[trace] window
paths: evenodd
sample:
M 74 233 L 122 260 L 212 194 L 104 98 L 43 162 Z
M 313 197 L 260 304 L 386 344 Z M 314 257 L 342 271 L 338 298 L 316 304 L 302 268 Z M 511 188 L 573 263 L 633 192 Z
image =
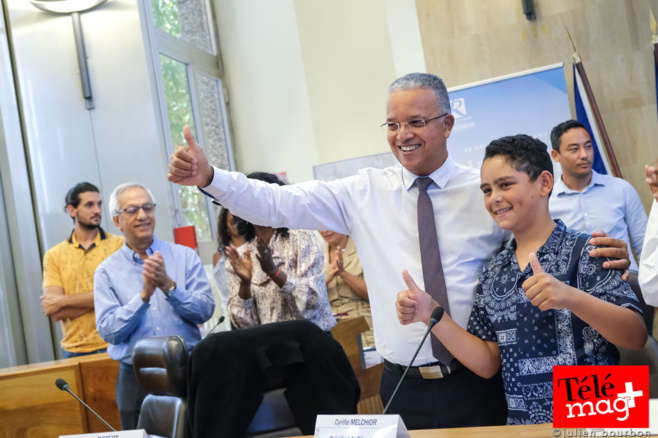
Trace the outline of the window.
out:
M 151 37 L 156 68 L 158 90 L 161 97 L 161 108 L 163 113 L 167 152 L 171 153 L 176 146 L 184 144 L 182 132 L 184 126 L 189 125 L 196 138 L 203 146 L 210 163 L 217 167 L 230 170 L 234 168 L 222 78 L 221 61 L 217 48 L 210 5 L 207 0 L 150 0 L 150 7 L 146 15 L 151 17 L 149 33 Z M 214 217 L 209 200 L 194 187 L 186 187 L 174 184 L 174 203 L 176 210 L 176 221 L 179 226 L 195 225 L 198 242 L 212 241 L 215 237 Z

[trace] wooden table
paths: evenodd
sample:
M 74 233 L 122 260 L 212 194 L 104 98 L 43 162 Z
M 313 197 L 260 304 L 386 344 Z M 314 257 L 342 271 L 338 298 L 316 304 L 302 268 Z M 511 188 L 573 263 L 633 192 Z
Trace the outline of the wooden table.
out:
M 88 411 L 69 394 L 55 387 L 55 381 L 59 378 L 66 380 L 71 391 L 90 406 L 114 428 L 120 431 L 120 418 L 115 399 L 115 390 L 119 367 L 118 363 L 105 353 L 75 358 L 0 369 L 0 438 L 19 437 L 34 438 L 107 431 L 107 429 L 92 413 Z
M 464 428 L 425 430 L 410 431 L 411 438 L 522 438 L 555 437 L 552 424 L 540 424 L 538 425 L 499 426 Z M 564 437 L 561 433 L 558 437 Z M 573 434 L 570 436 L 578 436 Z
M 563 438 L 566 436 L 562 433 L 562 429 L 559 429 L 560 434 L 554 434 L 554 429 L 551 424 L 540 424 L 538 425 L 500 426 L 444 429 L 418 430 L 410 431 L 411 438 L 543 438 L 554 437 Z M 583 436 L 578 434 L 578 430 L 567 429 L 568 436 L 574 437 Z

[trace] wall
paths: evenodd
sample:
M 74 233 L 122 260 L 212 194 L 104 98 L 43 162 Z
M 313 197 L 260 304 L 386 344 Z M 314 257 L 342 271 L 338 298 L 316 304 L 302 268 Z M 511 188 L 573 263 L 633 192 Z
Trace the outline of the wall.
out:
M 9 16 L 12 27 L 20 99 L 25 122 L 25 139 L 28 149 L 42 248 L 47 249 L 63 240 L 72 228 L 72 222 L 63 209 L 64 197 L 69 188 L 81 181 L 87 180 L 99 186 L 106 202 L 112 189 L 121 182 L 134 181 L 147 185 L 164 207 L 167 198 L 166 157 L 158 125 L 148 66 L 137 3 L 127 0 L 114 0 L 81 15 L 95 109 L 87 110 L 82 96 L 71 17 L 42 11 L 21 0 L 8 0 Z M 172 226 L 167 209 L 163 207 L 156 214 L 156 233 L 168 240 L 173 238 Z M 111 232 L 118 232 L 105 211 L 103 226 Z
M 230 97 L 237 168 L 241 171 L 263 170 L 272 172 L 287 171 L 291 183 L 313 179 L 312 165 L 385 152 L 390 149 L 378 125 L 385 120 L 386 88 L 395 77 L 411 71 L 425 70 L 415 6 L 412 0 L 316 1 L 292 0 L 266 1 L 214 0 L 220 43 Z
M 653 58 L 649 20 L 649 7 L 658 12 L 658 2 L 646 0 L 621 1 L 613 0 L 535 0 L 537 19 L 529 22 L 523 14 L 520 0 L 501 0 L 494 2 L 483 0 L 415 0 L 428 72 L 442 76 L 448 88 L 560 62 L 564 63 L 570 96 L 573 101 L 572 49 L 565 29 L 567 25 L 584 65 L 624 178 L 631 182 L 638 191 L 646 208 L 650 206 L 652 197 L 644 182 L 644 165 L 652 163 L 658 155 L 658 130 Z
M 246 172 L 259 170 L 273 172 L 287 171 L 290 181 L 297 182 L 312 179 L 311 165 L 317 163 L 317 155 L 315 135 L 313 131 L 309 99 L 306 92 L 306 78 L 302 59 L 293 0 L 282 0 L 275 2 L 264 0 L 243 1 L 237 0 L 217 0 L 215 4 L 218 33 L 230 103 L 234 140 L 235 157 L 237 169 Z
M 354 1 L 342 0 L 327 2 L 312 2 L 297 0 L 296 4 L 300 37 L 317 146 L 319 162 L 323 163 L 342 159 L 386 152 L 389 147 L 379 125 L 385 121 L 386 89 L 396 75 L 386 12 L 385 3 L 379 0 Z
M 106 203 L 113 187 L 127 181 L 139 182 L 151 188 L 160 206 L 156 212 L 156 234 L 163 239 L 173 241 L 171 187 L 166 178 L 167 161 L 157 107 L 149 46 L 144 34 L 139 8 L 144 3 L 127 0 L 114 0 L 81 15 L 95 109 L 87 110 L 82 96 L 71 17 L 42 11 L 23 0 L 6 0 L 4 4 L 8 26 L 0 29 L 0 117 L 0 172 L 6 217 L 0 220 L 0 235 L 11 235 L 11 247 L 0 245 L 1 266 L 4 274 L 0 278 L 0 302 L 12 311 L 10 318 L 0 314 L 0 330 L 11 334 L 13 342 L 2 341 L 0 348 L 0 366 L 49 360 L 59 348 L 59 324 L 51 324 L 43 314 L 39 299 L 41 292 L 41 258 L 46 250 L 68 237 L 72 229 L 71 219 L 64 211 L 64 197 L 69 188 L 84 179 L 98 185 Z M 102 226 L 108 231 L 118 233 L 105 209 Z

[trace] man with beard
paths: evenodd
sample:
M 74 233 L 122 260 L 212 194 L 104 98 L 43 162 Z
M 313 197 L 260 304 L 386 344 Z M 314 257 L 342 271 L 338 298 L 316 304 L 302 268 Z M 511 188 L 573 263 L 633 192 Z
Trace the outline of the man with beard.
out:
M 74 221 L 74 229 L 69 238 L 52 248 L 45 254 L 43 266 L 43 293 L 41 297 L 41 304 L 45 314 L 54 320 L 62 322 L 63 334 L 61 345 L 64 358 L 104 352 L 108 345 L 97 333 L 94 310 L 93 287 L 94 272 L 99 264 L 123 245 L 123 238 L 105 232 L 100 226 L 102 214 L 102 203 L 101 196 L 97 187 L 87 182 L 82 182 L 70 189 L 65 198 L 66 210 Z

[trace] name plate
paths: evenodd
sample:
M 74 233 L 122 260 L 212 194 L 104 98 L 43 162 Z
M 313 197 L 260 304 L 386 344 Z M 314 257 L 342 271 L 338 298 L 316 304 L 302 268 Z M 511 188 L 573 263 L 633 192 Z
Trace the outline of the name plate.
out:
M 141 430 L 116 431 L 97 433 L 80 434 L 72 435 L 63 435 L 58 438 L 148 438 L 148 436 L 144 430 L 140 429 Z
M 317 415 L 314 438 L 410 438 L 409 433 L 400 416 L 398 415 L 353 415 L 349 416 L 341 415 Z

